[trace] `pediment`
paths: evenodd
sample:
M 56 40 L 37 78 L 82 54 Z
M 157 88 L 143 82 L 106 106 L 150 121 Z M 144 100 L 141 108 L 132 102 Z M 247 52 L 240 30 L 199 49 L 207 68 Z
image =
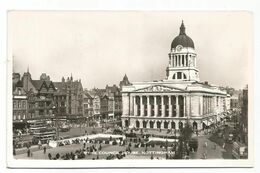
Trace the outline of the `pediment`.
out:
M 134 92 L 182 92 L 186 90 L 175 87 L 171 87 L 162 85 L 154 85 L 152 86 L 151 86 L 135 90 Z

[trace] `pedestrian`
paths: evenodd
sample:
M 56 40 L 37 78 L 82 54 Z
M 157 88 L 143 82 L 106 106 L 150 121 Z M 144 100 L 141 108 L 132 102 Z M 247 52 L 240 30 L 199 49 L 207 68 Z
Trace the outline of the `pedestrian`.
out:
M 42 148 L 41 147 L 41 140 L 39 140 L 38 145 L 38 149 Z
M 16 155 L 16 151 L 14 147 L 13 149 L 13 153 L 14 157 Z
M 52 157 L 51 153 L 48 153 L 48 157 L 50 161 Z
M 31 153 L 30 154 L 30 149 L 28 147 L 27 153 L 27 157 L 30 157 Z
M 212 149 L 216 150 L 216 144 L 214 144 L 214 148 Z
M 204 145 L 207 149 L 207 142 L 206 140 Z
M 203 154 L 203 159 L 206 159 L 207 158 L 206 153 L 205 151 Z
M 222 146 L 223 149 L 225 149 L 225 141 Z
M 45 155 L 46 153 L 46 147 L 45 145 L 43 149 L 44 153 Z

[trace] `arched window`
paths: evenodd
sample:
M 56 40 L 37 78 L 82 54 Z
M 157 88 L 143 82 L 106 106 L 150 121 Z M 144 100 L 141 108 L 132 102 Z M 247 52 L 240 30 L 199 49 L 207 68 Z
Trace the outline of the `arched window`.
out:
M 157 123 L 157 128 L 160 129 L 161 127 L 161 122 L 159 120 Z
M 143 128 L 147 128 L 147 121 L 143 121 Z
M 164 128 L 167 129 L 168 129 L 168 122 L 164 122 Z
M 139 128 L 140 127 L 140 123 L 137 119 L 136 124 L 136 128 Z
M 183 79 L 187 79 L 186 75 L 183 73 Z
M 151 121 L 149 122 L 151 130 L 153 127 L 154 129 L 154 123 L 155 122 Z
M 174 74 L 173 77 L 173 79 L 176 79 L 176 74 Z
M 174 74 L 172 78 L 175 79 L 187 79 L 187 78 L 186 74 L 181 72 L 178 72 Z
M 174 129 L 175 129 L 175 122 L 171 122 L 171 128 Z
M 181 122 L 179 122 L 179 129 L 183 129 L 183 123 Z

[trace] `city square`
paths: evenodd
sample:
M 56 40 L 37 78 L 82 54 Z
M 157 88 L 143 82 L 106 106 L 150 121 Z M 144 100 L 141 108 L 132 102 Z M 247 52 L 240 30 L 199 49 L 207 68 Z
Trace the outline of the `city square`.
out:
M 113 71 L 113 65 L 107 69 L 105 63 L 110 64 L 111 62 L 100 63 L 100 59 L 95 63 L 101 66 L 99 72 L 104 74 L 114 72 L 107 80 L 99 78 L 96 70 L 93 74 L 95 82 L 89 82 L 92 87 L 86 87 L 85 81 L 77 77 L 88 73 L 80 72 L 74 68 L 69 76 L 60 72 L 64 69 L 58 68 L 59 64 L 52 63 L 53 68 L 57 67 L 57 71 L 51 75 L 48 71 L 44 72 L 36 70 L 34 66 L 27 66 L 26 70 L 21 71 L 19 64 L 15 66 L 12 77 L 13 109 L 12 119 L 13 141 L 13 157 L 17 160 L 23 159 L 48 160 L 109 160 L 132 159 L 166 160 L 183 159 L 248 159 L 248 85 L 247 80 L 241 82 L 242 88 L 235 88 L 227 81 L 217 86 L 209 81 L 204 81 L 205 74 L 215 76 L 220 83 L 226 75 L 220 76 L 221 68 L 205 71 L 201 64 L 205 59 L 201 58 L 202 48 L 196 45 L 196 41 L 187 35 L 196 29 L 191 24 L 187 26 L 184 20 L 174 23 L 174 34 L 163 36 L 173 38 L 168 44 L 168 52 L 163 52 L 166 56 L 160 59 L 163 63 L 159 65 L 154 64 L 155 71 L 161 71 L 166 67 L 165 73 L 160 80 L 152 77 L 135 82 L 132 78 L 146 72 L 150 73 L 146 67 L 145 59 L 142 68 L 143 72 L 131 70 L 131 78 L 124 72 Z M 114 82 L 114 78 L 121 79 L 117 84 L 111 84 L 110 79 Z M 82 42 L 83 36 L 76 36 L 76 42 Z M 93 42 L 92 49 L 86 49 L 90 51 L 95 47 L 99 47 L 99 43 Z M 95 52 L 96 59 L 103 57 Z M 60 74 L 59 79 L 54 78 L 55 74 Z M 86 63 L 81 66 L 92 67 Z M 132 62 L 134 68 L 138 63 Z M 124 69 L 131 65 L 125 64 Z M 14 53 L 14 60 L 18 59 Z M 149 52 L 144 53 L 149 57 Z M 111 49 L 115 45 L 111 43 Z M 72 61 L 66 64 L 76 63 Z M 35 71 L 39 76 L 35 77 Z M 90 74 L 88 77 L 93 80 Z

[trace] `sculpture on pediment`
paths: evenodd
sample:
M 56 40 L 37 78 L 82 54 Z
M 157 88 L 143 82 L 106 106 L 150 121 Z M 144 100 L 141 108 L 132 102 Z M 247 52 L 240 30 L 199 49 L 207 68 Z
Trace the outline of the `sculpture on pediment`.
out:
M 164 86 L 160 86 L 156 85 L 158 86 L 151 86 L 143 89 L 137 90 L 140 92 L 165 92 L 172 91 L 176 91 L 176 89 L 171 88 Z

